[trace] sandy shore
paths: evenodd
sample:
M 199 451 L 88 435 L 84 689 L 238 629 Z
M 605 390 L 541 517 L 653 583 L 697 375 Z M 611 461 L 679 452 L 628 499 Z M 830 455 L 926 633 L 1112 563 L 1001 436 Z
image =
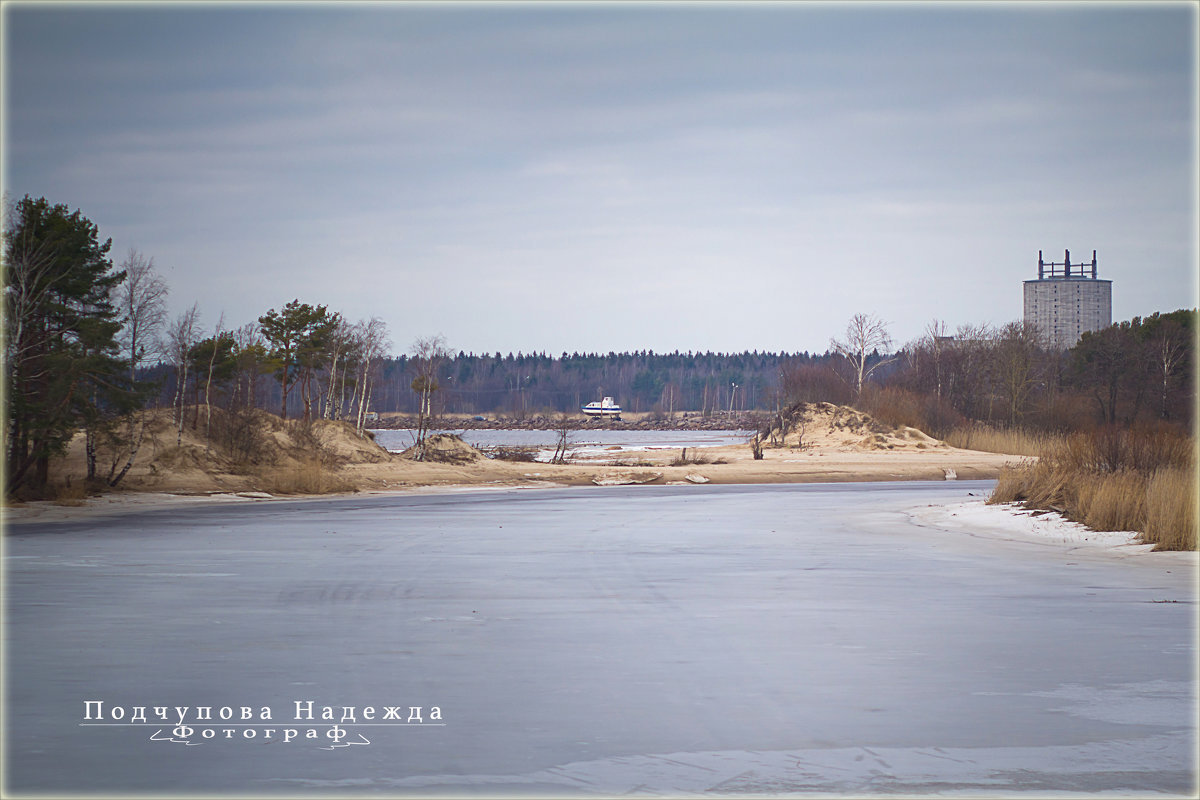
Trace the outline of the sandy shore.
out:
M 681 455 L 680 450 L 642 450 L 624 449 L 610 454 L 611 463 L 587 462 L 557 465 L 547 463 L 488 460 L 464 465 L 428 464 L 411 462 L 351 465 L 345 469 L 364 489 L 449 485 L 501 485 L 522 484 L 531 481 L 574 486 L 591 484 L 605 480 L 662 484 L 689 482 L 724 484 L 914 480 L 943 480 L 949 476 L 964 479 L 994 479 L 1005 464 L 1020 461 L 1018 457 L 945 447 L 921 451 L 865 451 L 841 447 L 765 448 L 762 460 L 753 459 L 748 445 L 734 445 L 689 450 L 688 454 L 710 462 L 676 466 L 670 464 Z
M 435 460 L 418 461 L 389 452 L 345 423 L 320 420 L 309 428 L 260 412 L 262 449 L 269 467 L 238 468 L 213 442 L 202 437 L 199 424 L 177 432 L 166 411 L 148 425 L 147 439 L 128 475 L 117 490 L 86 498 L 81 488 L 85 469 L 83 435 L 77 435 L 64 457 L 52 463 L 53 483 L 77 489 L 58 495 L 63 499 L 10 505 L 3 508 L 4 520 L 46 520 L 135 511 L 179 503 L 212 502 L 257 502 L 352 494 L 577 486 L 820 483 L 870 481 L 995 479 L 1006 464 L 1022 461 L 1020 457 L 954 448 L 915 429 L 882 425 L 855 409 L 825 403 L 808 405 L 786 434 L 764 442 L 759 460 L 748 443 L 682 449 L 645 446 L 579 447 L 566 465 L 490 458 L 454 437 L 440 439 Z
M 689 454 L 714 462 L 671 467 L 680 450 L 622 450 L 611 455 L 618 464 L 588 462 L 562 465 L 486 459 L 463 465 L 416 462 L 396 457 L 382 462 L 350 464 L 341 468 L 339 475 L 359 489 L 355 494 L 561 487 L 630 484 L 665 485 L 803 483 L 913 480 L 994 479 L 1004 464 L 1020 460 L 1013 456 L 941 447 L 926 450 L 864 451 L 849 447 L 818 443 L 804 449 L 791 447 L 765 448 L 762 460 L 754 460 L 747 444 L 689 450 Z M 46 521 L 133 512 L 201 502 L 259 502 L 302 499 L 313 495 L 269 494 L 237 480 L 237 476 L 225 476 L 226 487 L 214 488 L 212 480 L 198 480 L 192 473 L 184 472 L 159 481 L 154 489 L 131 488 L 81 500 L 33 502 L 5 506 L 3 512 L 5 521 Z M 338 496 L 345 493 L 330 493 L 318 497 Z

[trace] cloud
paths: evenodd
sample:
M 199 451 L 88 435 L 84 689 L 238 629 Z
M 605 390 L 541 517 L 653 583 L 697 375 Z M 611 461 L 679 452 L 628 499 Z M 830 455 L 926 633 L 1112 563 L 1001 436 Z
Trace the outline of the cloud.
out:
M 1116 278 L 1113 309 L 1173 306 L 1192 287 L 1193 238 L 1194 36 L 1186 13 L 1027 8 L 759 6 L 665 7 L 409 5 L 392 6 L 203 7 L 6 9 L 8 100 L 5 186 L 81 207 L 121 249 L 133 243 L 170 266 L 175 303 L 248 320 L 298 294 L 356 316 L 386 315 L 397 343 L 438 328 L 465 350 L 584 349 L 821 349 L 852 313 L 866 309 L 896 320 L 898 340 L 938 315 L 952 322 L 1006 321 L 1020 314 L 1019 288 L 1038 249 L 1099 249 L 1103 271 Z M 473 310 L 442 325 L 446 297 Z

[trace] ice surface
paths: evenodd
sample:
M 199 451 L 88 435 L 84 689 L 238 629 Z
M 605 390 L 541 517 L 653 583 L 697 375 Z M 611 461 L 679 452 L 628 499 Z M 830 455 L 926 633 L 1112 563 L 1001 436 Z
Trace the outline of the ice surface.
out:
M 1195 561 L 1191 554 L 1161 554 L 1030 535 L 1012 512 L 978 504 L 990 483 L 939 483 L 654 487 L 388 496 L 315 501 L 212 504 L 84 521 L 12 524 L 6 536 L 6 792 L 176 795 L 182 793 L 565 795 L 1192 793 L 1196 782 Z M 269 706 L 276 738 L 216 738 L 188 747 L 145 727 L 80 727 L 87 699 L 120 706 Z M 281 741 L 284 728 L 330 727 L 292 719 L 296 700 L 322 706 L 441 706 L 445 726 L 346 726 L 371 744 L 328 749 L 329 742 Z

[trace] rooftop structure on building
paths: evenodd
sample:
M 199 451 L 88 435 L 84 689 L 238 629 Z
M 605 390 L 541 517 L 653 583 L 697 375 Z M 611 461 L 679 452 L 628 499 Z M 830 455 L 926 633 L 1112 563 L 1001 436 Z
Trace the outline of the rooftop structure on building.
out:
M 1024 321 L 1035 326 L 1041 336 L 1048 346 L 1058 349 L 1068 349 L 1074 346 L 1085 332 L 1099 330 L 1111 325 L 1111 281 L 1097 278 L 1097 259 L 1095 250 L 1090 262 L 1071 263 L 1069 250 L 1066 250 L 1063 262 L 1046 262 L 1039 250 L 1037 279 L 1024 281 Z

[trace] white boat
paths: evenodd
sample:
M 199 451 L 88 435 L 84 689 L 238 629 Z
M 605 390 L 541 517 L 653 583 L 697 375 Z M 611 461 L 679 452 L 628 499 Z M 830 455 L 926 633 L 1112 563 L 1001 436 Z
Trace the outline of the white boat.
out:
M 621 413 L 621 407 L 615 403 L 612 397 L 604 397 L 602 401 L 593 401 L 583 406 L 581 410 L 585 415 L 595 417 L 611 417 L 619 420 Z

